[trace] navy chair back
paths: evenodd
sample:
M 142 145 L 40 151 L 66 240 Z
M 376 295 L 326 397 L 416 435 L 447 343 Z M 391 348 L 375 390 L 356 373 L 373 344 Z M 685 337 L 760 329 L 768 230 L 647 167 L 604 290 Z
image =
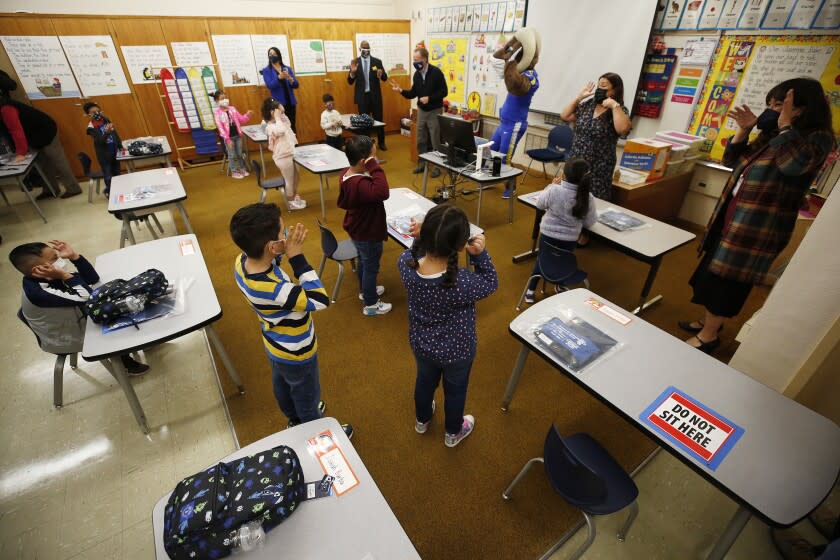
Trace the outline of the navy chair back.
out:
M 544 462 L 546 473 L 554 489 L 570 503 L 579 507 L 584 507 L 601 503 L 605 500 L 607 487 L 604 480 L 598 476 L 594 470 L 580 460 L 566 445 L 556 426 L 552 425 L 547 434 L 544 445 Z
M 90 157 L 84 152 L 78 152 L 77 157 L 81 164 L 83 169 L 84 174 L 88 177 L 91 175 L 91 171 L 92 161 Z
M 321 243 L 323 254 L 329 258 L 331 258 L 335 253 L 338 247 L 338 242 L 333 233 L 320 222 L 318 219 L 317 221 L 321 234 Z
M 550 283 L 557 284 L 561 284 L 579 271 L 576 258 L 574 253 L 575 241 L 570 241 L 557 244 L 541 243 L 541 248 L 538 257 L 541 275 Z
M 566 152 L 571 149 L 573 141 L 573 130 L 567 125 L 558 125 L 551 130 L 548 137 L 548 148 L 561 152 Z
M 261 165 L 255 160 L 251 160 L 252 169 L 254 170 L 255 175 L 258 185 L 262 186 L 262 172 Z

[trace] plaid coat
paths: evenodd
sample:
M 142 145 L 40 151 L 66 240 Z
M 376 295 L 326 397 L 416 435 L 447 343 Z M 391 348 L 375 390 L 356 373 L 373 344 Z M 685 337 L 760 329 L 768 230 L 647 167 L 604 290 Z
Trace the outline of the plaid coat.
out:
M 754 284 L 762 283 L 774 260 L 789 242 L 804 195 L 835 144 L 832 133 L 824 131 L 814 131 L 804 136 L 794 128 L 784 132 L 762 133 L 752 142 L 728 143 L 722 161 L 733 170 L 708 224 L 707 232 L 700 245 L 700 252 L 710 252 L 712 256 L 709 266 L 709 271 L 723 278 Z M 730 223 L 721 231 L 730 194 L 741 177 L 743 181 L 736 197 L 736 206 Z M 708 233 L 720 230 L 720 241 L 715 246 Z

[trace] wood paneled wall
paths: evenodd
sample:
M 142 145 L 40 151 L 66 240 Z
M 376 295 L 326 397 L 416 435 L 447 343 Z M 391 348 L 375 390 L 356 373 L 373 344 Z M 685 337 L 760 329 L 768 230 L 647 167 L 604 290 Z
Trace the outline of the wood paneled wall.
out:
M 355 33 L 410 33 L 410 22 L 406 20 L 332 20 L 257 18 L 150 17 L 93 15 L 83 16 L 14 14 L 0 14 L 0 35 L 72 35 L 111 34 L 122 61 L 121 45 L 167 45 L 173 64 L 175 60 L 169 43 L 183 41 L 207 41 L 215 59 L 211 34 L 284 34 L 289 38 L 320 38 L 324 40 L 349 40 L 355 42 Z M 131 90 L 130 94 L 104 96 L 94 99 L 114 122 L 122 139 L 150 135 L 170 135 L 159 97 L 159 87 L 154 84 L 131 84 L 127 68 L 122 62 Z M 330 72 L 323 76 L 304 76 L 299 78 L 297 124 L 299 141 L 303 143 L 319 141 L 324 137 L 319 125 L 323 93 L 333 93 L 338 111 L 345 113 L 357 111 L 353 101 L 353 87 L 346 84 L 346 72 Z M 88 99 L 51 99 L 30 101 L 32 105 L 53 117 L 58 124 L 61 141 L 77 176 L 83 174 L 75 154 L 83 150 L 92 155 L 92 143 L 85 133 L 87 120 L 80 107 Z M 270 94 L 263 85 L 226 88 L 232 104 L 244 113 L 248 109 L 254 110 L 256 123 L 262 101 Z M 399 118 L 409 115 L 409 102 L 383 84 L 383 108 L 387 131 L 399 131 Z M 4 50 L 0 44 L 0 67 L 17 80 L 16 74 Z M 189 134 L 175 132 L 180 146 L 193 145 Z M 410 87 L 410 76 L 396 77 L 404 88 Z M 189 158 L 191 154 L 186 152 L 181 157 Z

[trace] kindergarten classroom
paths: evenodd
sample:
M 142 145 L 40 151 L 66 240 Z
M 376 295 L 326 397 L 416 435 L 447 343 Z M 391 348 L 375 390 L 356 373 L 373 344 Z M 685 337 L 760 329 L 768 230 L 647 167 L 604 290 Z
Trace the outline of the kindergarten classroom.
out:
M 703 317 L 690 286 L 704 232 L 733 171 L 722 163 L 724 148 L 738 126 L 727 112 L 746 103 L 759 115 L 769 90 L 784 80 L 806 76 L 821 81 L 830 106 L 835 140 L 840 136 L 840 2 L 833 0 L 523 0 L 494 2 L 443 0 L 189 0 L 102 1 L 4 0 L 0 9 L 0 68 L 19 84 L 10 97 L 50 115 L 82 195 L 35 197 L 43 154 L 17 162 L 7 140 L 0 141 L 0 230 L 3 346 L 0 385 L 0 559 L 166 559 L 167 501 L 180 481 L 214 466 L 285 445 L 296 451 L 306 484 L 334 476 L 329 496 L 315 486 L 253 551 L 242 545 L 236 557 L 351 560 L 583 558 L 590 559 L 815 559 L 834 538 L 822 528 L 840 517 L 840 250 L 840 173 L 837 144 L 810 186 L 790 241 L 737 315 L 725 321 L 712 354 L 690 347 L 678 323 Z M 409 307 L 397 263 L 412 238 L 396 228 L 397 219 L 424 214 L 437 203 L 459 206 L 483 235 L 498 276 L 498 290 L 476 304 L 477 348 L 464 410 L 475 417 L 474 432 L 455 447 L 444 445 L 443 386 L 426 434 L 414 430 L 417 364 L 409 342 Z M 237 209 L 263 200 L 279 205 L 285 226 L 306 226 L 304 253 L 333 302 L 314 314 L 324 418 L 290 427 L 276 400 L 258 319 L 237 285 L 229 222 Z M 532 304 L 521 301 L 538 255 L 535 195 L 563 173 L 564 153 L 554 136 L 569 125 L 559 115 L 585 84 L 610 71 L 621 75 L 632 129 L 618 140 L 611 201 L 598 200 L 589 242 L 572 253 L 587 282 L 561 287 L 541 281 Z M 104 282 L 158 268 L 176 288 L 178 301 L 170 314 L 109 332 L 88 318 L 83 350 L 67 356 L 48 353 L 19 316 L 22 275 L 5 257 L 18 244 L 64 240 L 93 264 Z M 394 89 L 411 89 L 415 49 L 423 46 L 448 83 L 445 110 L 481 142 L 494 136 L 508 92 L 491 59 L 525 28 L 539 33 L 538 88 L 531 101 L 525 132 L 498 173 L 458 164 L 435 151 L 417 154 L 418 106 Z M 354 263 L 334 252 L 329 236 L 352 249 L 337 201 L 347 158 L 324 143 L 323 95 L 332 94 L 347 138 L 385 131 L 386 148 L 375 153 L 392 189 L 385 205 L 389 228 L 377 280 L 392 311 L 366 317 Z M 260 75 L 272 46 L 297 76 L 295 165 L 305 209 L 291 209 L 260 122 L 262 102 L 271 95 Z M 381 82 L 381 121 L 359 125 L 350 70 L 365 40 L 391 81 Z M 118 129 L 120 173 L 106 196 L 83 105 L 92 100 Z M 253 112 L 242 132 L 248 176 L 235 178 L 212 116 L 220 88 L 240 113 Z M 599 351 L 581 366 L 544 333 L 559 318 L 587 328 Z M 150 370 L 130 377 L 116 358 L 129 351 Z M 632 220 L 631 227 L 606 225 L 605 214 Z M 352 439 L 339 426 L 350 422 Z

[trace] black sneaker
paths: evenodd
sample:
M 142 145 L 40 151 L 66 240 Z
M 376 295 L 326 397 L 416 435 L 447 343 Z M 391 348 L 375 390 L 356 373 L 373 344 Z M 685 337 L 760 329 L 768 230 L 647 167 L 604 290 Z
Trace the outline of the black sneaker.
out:
M 387 146 L 383 143 L 377 146 L 377 150 L 380 151 L 386 151 L 388 150 Z
M 140 376 L 144 374 L 149 370 L 149 366 L 135 360 L 129 355 L 126 355 L 121 357 L 123 365 L 127 372 L 129 376 Z
M 348 439 L 352 439 L 354 433 L 354 429 L 352 425 L 352 424 L 347 423 L 341 425 L 342 429 L 348 438 Z
M 425 171 L 425 167 L 424 165 L 420 165 L 411 171 L 414 174 L 420 174 L 424 172 Z
M 320 416 L 323 416 L 326 408 L 325 402 L 322 399 L 318 404 L 318 409 Z M 300 422 L 295 420 L 289 420 L 287 424 L 287 428 L 291 428 L 295 426 L 300 424 Z

